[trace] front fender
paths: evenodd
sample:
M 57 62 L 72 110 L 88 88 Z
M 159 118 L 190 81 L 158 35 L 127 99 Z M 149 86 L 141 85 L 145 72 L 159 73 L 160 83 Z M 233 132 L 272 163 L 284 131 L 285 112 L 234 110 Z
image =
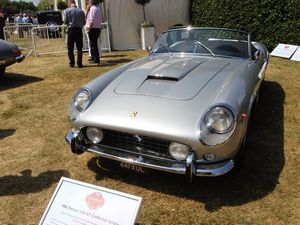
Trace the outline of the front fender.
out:
M 88 89 L 92 92 L 93 98 L 96 98 L 105 88 L 106 87 L 115 79 L 126 70 L 141 60 L 143 59 L 140 59 L 121 66 L 103 74 L 98 76 L 98 77 L 93 80 L 81 88 L 84 89 Z

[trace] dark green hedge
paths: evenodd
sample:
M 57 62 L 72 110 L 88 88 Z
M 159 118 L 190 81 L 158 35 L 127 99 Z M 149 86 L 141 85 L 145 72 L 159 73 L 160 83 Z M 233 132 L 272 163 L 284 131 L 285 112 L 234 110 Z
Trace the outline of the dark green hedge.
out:
M 271 51 L 279 43 L 284 43 L 300 45 L 300 0 L 246 0 L 242 1 L 230 0 L 191 0 L 191 19 L 193 26 L 210 27 L 220 27 L 244 30 L 252 33 L 254 40 L 263 42 Z

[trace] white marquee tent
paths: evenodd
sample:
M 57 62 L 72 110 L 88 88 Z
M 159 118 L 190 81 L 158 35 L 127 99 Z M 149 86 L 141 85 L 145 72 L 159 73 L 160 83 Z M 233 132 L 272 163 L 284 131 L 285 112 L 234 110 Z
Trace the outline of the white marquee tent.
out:
M 113 48 L 117 50 L 136 49 L 141 48 L 140 33 L 140 26 L 143 21 L 143 10 L 142 6 L 135 3 L 135 0 L 105 0 L 102 5 L 103 17 L 103 22 L 108 22 L 109 26 L 111 44 Z M 185 25 L 189 25 L 189 0 L 153 0 L 145 6 L 146 21 L 150 21 L 154 23 L 155 27 L 155 36 L 157 37 L 159 33 L 171 26 L 180 23 Z M 85 10 L 86 0 L 77 0 L 77 5 Z

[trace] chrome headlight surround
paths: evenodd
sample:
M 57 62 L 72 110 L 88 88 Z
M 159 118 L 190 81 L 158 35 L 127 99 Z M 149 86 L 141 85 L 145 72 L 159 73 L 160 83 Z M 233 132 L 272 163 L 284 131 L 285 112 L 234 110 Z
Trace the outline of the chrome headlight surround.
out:
M 220 134 L 226 133 L 231 130 L 234 126 L 234 116 L 232 111 L 225 107 L 217 106 L 218 107 L 214 107 L 207 112 L 205 116 L 205 122 L 208 128 L 209 129 L 213 132 Z
M 228 105 L 221 104 L 223 105 L 216 105 L 210 108 L 204 115 L 201 119 L 199 127 L 200 128 L 199 133 L 199 140 L 204 144 L 208 146 L 214 146 L 225 143 L 229 139 L 233 133 L 235 129 L 237 121 L 237 114 L 233 108 Z
M 69 109 L 69 117 L 71 121 L 75 120 L 81 112 L 83 112 L 88 108 L 91 103 L 92 98 L 92 94 L 90 90 L 88 89 L 80 89 L 73 97 L 70 104 Z

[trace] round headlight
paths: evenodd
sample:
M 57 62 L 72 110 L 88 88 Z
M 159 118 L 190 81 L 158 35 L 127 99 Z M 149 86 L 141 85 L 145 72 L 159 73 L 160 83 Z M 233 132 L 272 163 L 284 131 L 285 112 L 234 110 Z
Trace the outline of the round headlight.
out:
M 179 143 L 173 142 L 169 145 L 169 152 L 174 159 L 181 161 L 181 160 L 185 160 L 187 158 L 190 151 L 190 148 L 187 146 Z
M 88 127 L 86 131 L 86 135 L 88 138 L 92 143 L 97 144 L 102 141 L 103 137 L 103 133 L 101 129 L 93 127 Z
M 212 109 L 207 113 L 206 118 L 206 123 L 208 128 L 213 131 L 217 133 L 225 133 L 233 128 L 234 124 L 234 120 L 233 113 L 228 109 L 224 107 L 217 107 Z
M 77 94 L 77 96 L 75 98 L 75 104 L 77 108 L 81 111 L 84 111 L 87 107 L 91 99 L 91 93 L 86 90 L 83 91 Z
M 71 103 L 69 107 L 69 117 L 71 121 L 75 120 L 80 113 L 86 109 L 89 105 L 92 98 L 91 92 L 89 90 L 85 89 L 86 90 L 81 90 L 78 92 L 76 94 L 72 99 Z

